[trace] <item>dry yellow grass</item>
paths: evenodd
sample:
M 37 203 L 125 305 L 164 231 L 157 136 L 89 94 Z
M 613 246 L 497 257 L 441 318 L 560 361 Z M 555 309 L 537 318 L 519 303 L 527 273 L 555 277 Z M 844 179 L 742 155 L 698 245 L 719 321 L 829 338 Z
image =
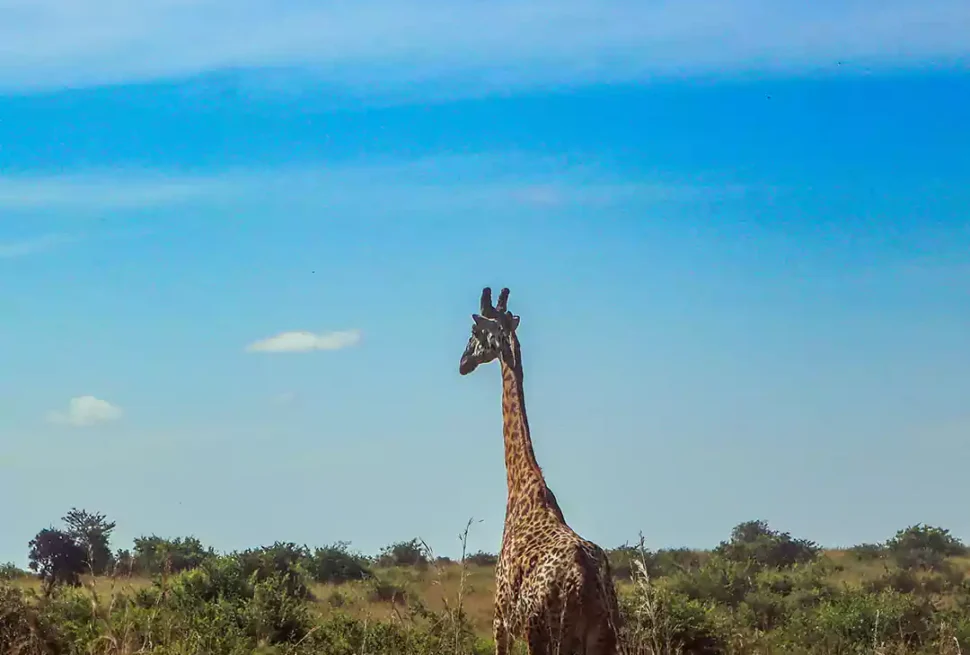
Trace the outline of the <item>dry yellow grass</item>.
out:
M 462 589 L 462 570 L 454 564 L 420 571 L 415 569 L 383 569 L 378 571 L 379 579 L 402 589 L 410 600 L 417 600 L 430 610 L 437 611 L 455 607 L 461 590 L 463 611 L 476 630 L 484 633 L 490 630 L 494 589 L 494 571 L 488 567 L 468 567 L 465 572 L 465 581 Z M 338 611 L 344 611 L 356 616 L 383 619 L 394 617 L 402 610 L 392 602 L 376 600 L 372 597 L 373 581 L 362 581 L 337 585 L 317 584 L 311 586 L 316 608 L 323 617 Z
M 489 567 L 467 567 L 462 589 L 462 569 L 456 564 L 422 570 L 408 568 L 378 569 L 378 579 L 405 590 L 409 599 L 419 601 L 430 610 L 436 611 L 455 606 L 461 589 L 463 611 L 477 630 L 485 634 L 490 630 L 494 584 L 493 570 Z M 341 610 L 355 616 L 382 620 L 397 617 L 404 609 L 404 605 L 374 599 L 371 593 L 374 583 L 370 580 L 337 585 L 329 584 L 312 584 L 310 588 L 313 595 L 313 607 L 323 618 Z M 113 594 L 130 594 L 152 585 L 152 579 L 145 577 L 98 577 L 94 579 L 84 576 L 81 583 L 88 588 L 94 582 L 94 589 L 101 598 L 108 598 Z M 31 589 L 39 593 L 42 585 L 35 577 L 14 580 L 13 585 L 23 589 Z
M 109 597 L 112 593 L 121 594 L 129 594 L 152 585 L 152 579 L 145 577 L 121 577 L 117 578 L 103 577 L 91 578 L 85 575 L 82 579 L 82 584 L 87 588 L 94 582 L 94 587 L 99 596 Z M 39 593 L 41 589 L 41 585 L 38 579 L 31 577 L 17 580 L 10 582 L 14 586 L 25 590 L 31 589 Z

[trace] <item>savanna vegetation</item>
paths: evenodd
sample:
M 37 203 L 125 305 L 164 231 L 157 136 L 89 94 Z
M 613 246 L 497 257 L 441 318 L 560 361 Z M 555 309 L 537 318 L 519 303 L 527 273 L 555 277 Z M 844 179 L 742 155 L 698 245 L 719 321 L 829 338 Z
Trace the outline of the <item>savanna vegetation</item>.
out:
M 466 552 L 457 562 L 438 556 L 419 539 L 396 543 L 369 557 L 353 551 L 346 542 L 315 547 L 283 542 L 238 552 L 218 553 L 191 537 L 140 536 L 128 549 L 112 550 L 111 537 L 116 525 L 101 514 L 72 509 L 57 527 L 43 529 L 28 543 L 29 571 L 10 564 L 0 567 L 0 651 L 3 655 L 156 653 L 169 655 L 318 654 L 348 655 L 492 653 L 490 627 L 495 555 Z M 739 525 L 713 551 L 647 550 L 641 544 L 621 546 L 610 551 L 624 617 L 623 642 L 629 655 L 684 653 L 905 654 L 956 654 L 970 648 L 970 550 L 945 529 L 923 525 L 907 527 L 884 542 L 829 551 L 753 520 Z

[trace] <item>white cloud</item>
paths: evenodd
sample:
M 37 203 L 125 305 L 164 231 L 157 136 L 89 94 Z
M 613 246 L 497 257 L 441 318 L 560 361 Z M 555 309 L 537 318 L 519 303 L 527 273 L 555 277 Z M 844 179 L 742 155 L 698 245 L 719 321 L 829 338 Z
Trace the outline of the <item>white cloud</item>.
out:
M 307 352 L 319 350 L 337 350 L 353 346 L 359 343 L 361 337 L 359 329 L 317 334 L 304 331 L 294 331 L 286 332 L 249 344 L 246 348 L 246 352 L 266 352 L 271 353 L 294 352 Z
M 66 412 L 55 411 L 49 414 L 48 418 L 51 422 L 80 427 L 119 420 L 123 414 L 122 409 L 107 401 L 88 395 L 71 398 Z
M 47 252 L 74 240 L 69 236 L 61 234 L 49 234 L 38 237 L 11 241 L 0 241 L 0 259 L 6 259 L 17 258 Z M 2 207 L 2 200 L 0 200 L 0 207 Z
M 263 69 L 269 73 L 265 80 L 269 85 L 314 80 L 369 92 L 376 87 L 405 87 L 436 80 L 478 89 L 537 84 L 643 79 L 652 75 L 833 66 L 837 58 L 865 64 L 965 63 L 970 47 L 970 4 L 964 0 L 857 0 L 806 2 L 799 0 L 455 0 L 450 2 L 378 0 L 335 1 L 277 0 L 142 0 L 134 4 L 105 0 L 0 0 L 0 88 L 22 90 L 171 78 L 215 71 Z M 300 70 L 294 79 L 277 73 L 288 69 Z

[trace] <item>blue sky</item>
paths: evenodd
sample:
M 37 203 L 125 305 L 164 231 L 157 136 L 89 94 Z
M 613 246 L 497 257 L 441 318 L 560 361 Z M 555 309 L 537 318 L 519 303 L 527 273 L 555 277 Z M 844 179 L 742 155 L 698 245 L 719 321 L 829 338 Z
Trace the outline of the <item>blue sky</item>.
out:
M 118 521 L 117 548 L 141 534 L 194 535 L 222 550 L 288 540 L 317 545 L 345 539 L 364 552 L 417 535 L 451 556 L 467 519 L 475 517 L 470 547 L 497 550 L 504 509 L 499 376 L 494 365 L 462 379 L 456 371 L 482 285 L 511 287 L 510 307 L 520 315 L 527 394 L 537 454 L 572 526 L 606 547 L 644 536 L 650 546 L 712 546 L 740 521 L 756 518 L 829 545 L 881 540 L 915 521 L 939 524 L 970 540 L 965 463 L 970 457 L 968 298 L 970 283 L 970 6 L 963 2 L 688 2 L 414 3 L 201 2 L 147 1 L 136 13 L 115 3 L 0 0 L 0 226 L 0 496 L 10 499 L 0 539 L 0 560 L 24 561 L 27 540 L 75 506 L 103 512 Z

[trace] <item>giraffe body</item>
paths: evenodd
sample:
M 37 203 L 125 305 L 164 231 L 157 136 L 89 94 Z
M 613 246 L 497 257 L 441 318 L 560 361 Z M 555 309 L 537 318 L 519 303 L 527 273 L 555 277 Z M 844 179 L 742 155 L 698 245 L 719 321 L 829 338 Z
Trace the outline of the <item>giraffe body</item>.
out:
M 616 653 L 616 602 L 611 580 L 605 579 L 610 573 L 605 553 L 596 545 L 582 538 L 549 513 L 537 512 L 531 516 L 522 518 L 506 532 L 496 574 L 495 624 L 496 654 L 505 655 L 513 637 L 524 639 L 533 655 L 549 653 L 603 655 Z
M 515 332 L 519 319 L 506 311 L 508 290 L 503 290 L 496 308 L 491 307 L 490 289 L 484 289 L 482 297 L 482 316 L 473 316 L 475 325 L 460 366 L 460 372 L 467 375 L 480 363 L 500 359 L 503 384 L 502 405 L 508 496 L 502 545 L 496 570 L 496 589 L 493 628 L 497 655 L 507 655 L 513 639 L 525 640 L 530 655 L 612 655 L 618 652 L 619 611 L 606 553 L 597 545 L 581 537 L 568 526 L 554 495 L 546 484 L 533 450 L 525 408 L 520 346 Z

